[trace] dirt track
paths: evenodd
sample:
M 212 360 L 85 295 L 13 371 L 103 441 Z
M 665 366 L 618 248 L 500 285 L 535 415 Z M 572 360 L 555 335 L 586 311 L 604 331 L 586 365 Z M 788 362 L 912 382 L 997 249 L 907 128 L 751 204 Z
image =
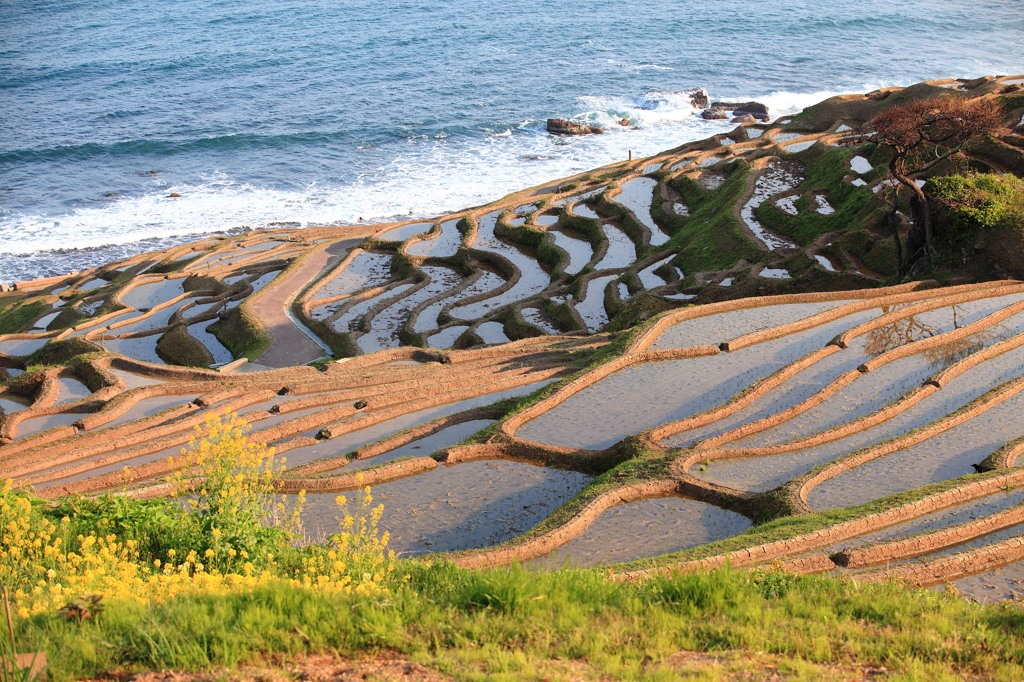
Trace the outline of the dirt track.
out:
M 307 256 L 299 267 L 282 275 L 281 281 L 272 283 L 270 290 L 252 302 L 251 311 L 259 319 L 273 339 L 273 344 L 259 359 L 259 363 L 271 367 L 280 368 L 305 364 L 324 356 L 324 350 L 289 319 L 285 312 L 299 291 L 326 269 L 332 266 L 363 240 L 359 237 L 336 242 Z

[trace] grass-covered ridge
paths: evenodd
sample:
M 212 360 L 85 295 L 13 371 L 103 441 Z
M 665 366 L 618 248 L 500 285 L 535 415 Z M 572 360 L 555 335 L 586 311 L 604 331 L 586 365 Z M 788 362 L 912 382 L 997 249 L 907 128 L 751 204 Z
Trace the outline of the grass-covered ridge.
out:
M 1020 680 L 1023 614 L 1019 605 L 981 606 L 927 592 L 908 592 L 898 585 L 858 585 L 855 581 L 793 576 L 772 571 L 756 573 L 716 571 L 709 574 L 658 578 L 638 585 L 610 583 L 599 571 L 567 570 L 537 575 L 518 568 L 488 572 L 467 571 L 450 565 L 400 561 L 403 583 L 384 599 L 344 593 L 325 594 L 312 587 L 276 584 L 231 591 L 182 595 L 163 603 L 108 602 L 105 612 L 82 623 L 41 615 L 18 623 L 18 640 L 51 653 L 50 680 L 64 682 L 111 670 L 230 668 L 267 657 L 284 662 L 307 653 L 331 651 L 349 658 L 395 652 L 464 680 L 643 680 L 716 679 L 729 669 L 761 674 L 765 653 L 792 680 L 836 680 L 834 666 L 888 670 L 887 680 Z M 734 655 L 729 666 L 709 666 L 692 678 L 671 659 L 682 650 Z M 557 666 L 572 662 L 571 675 Z

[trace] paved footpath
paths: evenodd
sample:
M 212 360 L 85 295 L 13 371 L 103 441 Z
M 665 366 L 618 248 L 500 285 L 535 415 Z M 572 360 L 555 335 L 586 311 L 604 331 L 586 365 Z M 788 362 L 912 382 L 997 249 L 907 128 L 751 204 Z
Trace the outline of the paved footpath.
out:
M 351 250 L 363 242 L 363 236 L 337 242 L 308 256 L 300 268 L 285 275 L 282 281 L 272 283 L 267 295 L 256 301 L 252 311 L 268 331 L 273 341 L 271 347 L 256 361 L 261 365 L 278 368 L 302 365 L 325 356 L 325 351 L 290 320 L 285 313 L 302 288 L 327 268 L 332 267 Z

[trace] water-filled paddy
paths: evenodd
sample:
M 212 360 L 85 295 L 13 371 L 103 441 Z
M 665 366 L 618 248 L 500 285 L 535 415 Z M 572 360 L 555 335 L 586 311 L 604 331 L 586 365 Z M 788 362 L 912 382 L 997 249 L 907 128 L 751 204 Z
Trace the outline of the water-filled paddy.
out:
M 610 224 L 605 224 L 600 227 L 608 242 L 606 253 L 594 267 L 595 270 L 622 268 L 631 265 L 636 259 L 636 246 L 620 228 Z
M 667 263 L 676 256 L 673 254 L 662 259 L 637 272 L 637 275 L 645 289 L 651 289 L 666 284 L 665 280 L 653 272 Z
M 454 255 L 458 250 L 462 237 L 457 228 L 459 218 L 442 222 L 440 226 L 441 230 L 440 234 L 430 239 L 418 241 L 411 244 L 406 248 L 407 253 L 416 256 L 445 257 Z
M 44 331 L 48 326 L 60 313 L 60 311 L 50 313 L 38 319 L 33 323 L 32 330 L 35 331 Z
M 108 371 L 121 378 L 126 383 L 126 390 L 143 386 L 165 383 L 165 381 L 160 379 L 113 368 L 108 368 Z
M 625 368 L 576 393 L 557 406 L 520 427 L 516 435 L 526 439 L 553 445 L 598 449 L 610 446 L 627 435 L 696 414 L 720 405 L 758 380 L 825 343 L 828 331 L 814 329 L 760 344 L 733 352 L 703 357 L 640 364 Z M 615 419 L 608 419 L 609 414 L 617 415 Z
M 970 522 L 1008 509 L 1024 502 L 1024 490 L 999 491 L 992 495 L 948 508 L 887 528 L 851 539 L 828 548 L 829 553 L 881 542 L 887 542 L 905 538 L 912 535 L 929 533 L 956 525 Z
M 0 341 L 0 352 L 9 355 L 28 355 L 39 349 L 49 341 L 49 339 L 23 339 L 21 340 L 10 340 Z
M 402 431 L 438 418 L 458 413 L 473 408 L 486 406 L 503 399 L 527 395 L 554 381 L 547 380 L 508 390 L 484 395 L 403 415 L 378 424 L 305 447 L 292 450 L 287 453 L 289 468 L 320 459 L 339 456 Z
M 119 327 L 112 331 L 118 335 L 132 333 L 136 333 L 167 326 L 170 322 L 173 315 L 182 308 L 194 302 L 189 299 L 185 299 L 168 307 L 161 309 L 150 315 L 136 322 Z M 191 308 L 188 312 L 192 312 Z
M 496 272 L 487 267 L 478 267 L 478 273 L 464 289 L 426 307 L 418 315 L 414 325 L 414 330 L 418 332 L 424 332 L 438 327 L 438 316 L 445 307 L 452 307 L 459 301 L 487 293 L 505 284 L 506 280 Z M 469 317 L 462 318 L 455 314 L 456 309 L 452 308 L 453 316 L 462 319 L 473 319 Z
M 121 425 L 139 419 L 151 416 L 168 409 L 194 401 L 200 394 L 194 394 L 159 396 L 142 400 L 137 403 L 130 409 L 120 416 L 103 425 L 103 429 Z
M 621 191 L 611 200 L 629 209 L 639 222 L 649 229 L 651 233 L 650 244 L 654 246 L 666 243 L 670 238 L 653 220 L 650 210 L 654 192 L 657 187 L 657 181 L 651 178 L 642 177 L 631 179 L 622 184 Z
M 812 489 L 808 495 L 808 504 L 814 509 L 819 510 L 860 504 L 877 498 L 929 484 L 975 473 L 971 465 L 979 462 L 1006 443 L 1024 434 L 1024 396 L 1018 394 L 968 421 L 921 443 L 863 464 L 824 482 Z
M 62 404 L 76 402 L 90 396 L 91 392 L 89 388 L 79 380 L 74 378 L 67 377 L 58 379 L 59 388 L 57 399 L 55 404 Z
M 804 179 L 802 168 L 790 163 L 772 160 L 757 178 L 754 191 L 751 197 L 740 210 L 741 217 L 756 238 L 771 250 L 782 248 L 796 248 L 797 245 L 765 228 L 755 217 L 755 210 L 772 195 L 795 188 Z M 776 142 L 780 136 L 789 134 L 776 135 Z
M 384 285 L 390 280 L 391 254 L 368 251 L 361 251 L 352 258 L 345 268 L 332 277 L 320 288 L 315 291 L 314 298 L 322 299 L 345 294 L 353 293 L 362 289 Z
M 213 356 L 214 360 L 213 364 L 222 364 L 230 362 L 234 359 L 233 354 L 211 333 L 207 331 L 209 326 L 214 322 L 207 321 L 187 327 L 189 334 L 205 346 Z
M 274 280 L 281 271 L 273 271 L 262 275 L 250 282 L 253 289 L 252 294 L 254 294 Z
M 584 321 L 590 332 L 595 332 L 608 323 L 609 319 L 604 304 L 604 292 L 608 283 L 617 278 L 617 274 L 593 278 L 587 282 L 585 290 L 585 298 L 581 301 L 575 302 L 574 306 Z
M 214 253 L 188 266 L 190 270 L 218 266 L 252 255 L 258 252 L 268 250 L 279 246 L 283 243 L 273 240 L 247 247 Z M 178 258 L 178 260 L 195 257 L 197 254 L 193 252 L 189 252 Z
M 537 308 L 525 308 L 520 311 L 525 321 L 541 329 L 549 335 L 556 335 L 560 333 L 558 329 L 544 317 L 541 311 Z
M 410 283 L 390 287 L 392 288 L 352 304 L 340 315 L 331 322 L 333 329 L 343 333 L 357 330 L 358 321 L 375 307 L 388 305 L 396 301 L 415 285 Z
M 571 209 L 574 214 L 586 218 L 596 220 L 600 220 L 600 215 L 595 212 L 590 206 L 580 203 L 582 204 L 575 204 Z
M 929 396 L 907 410 L 880 424 L 835 441 L 782 454 L 762 457 L 713 461 L 705 473 L 700 473 L 695 466 L 690 472 L 706 480 L 728 486 L 753 491 L 762 491 L 770 489 L 809 471 L 813 467 L 864 447 L 868 447 L 926 425 L 953 412 L 1004 381 L 1024 375 L 1024 348 L 1019 348 L 991 360 L 949 381 L 942 390 Z M 727 444 L 726 448 L 759 447 L 767 431 Z
M 465 331 L 469 329 L 469 325 L 454 325 L 445 328 L 435 334 L 427 337 L 427 343 L 430 348 L 441 349 L 446 349 L 451 347 L 454 343 Z
M 3 411 L 3 414 L 7 414 L 24 409 L 31 405 L 31 401 L 27 398 L 9 393 L 0 394 L 0 407 Z
M 790 378 L 782 384 L 739 411 L 707 425 L 669 437 L 664 444 L 681 447 L 696 441 L 715 436 L 748 423 L 779 413 L 814 395 L 840 376 L 854 369 L 865 360 L 853 348 L 835 352 L 819 360 Z M 850 317 L 821 327 L 810 338 L 822 339 L 849 323 Z M 870 319 L 872 311 L 867 311 L 851 317 L 863 316 L 862 319 Z M 809 338 L 805 345 L 810 346 Z M 856 381 L 863 381 L 865 376 Z
M 744 516 L 699 501 L 683 498 L 667 497 L 639 501 L 617 506 L 605 511 L 580 535 L 549 554 L 530 563 L 530 567 L 555 569 L 563 567 L 578 568 L 637 560 L 678 551 L 739 534 L 751 527 L 752 522 Z
M 421 270 L 430 277 L 429 283 L 407 296 L 401 298 L 374 316 L 370 322 L 370 330 L 358 338 L 357 343 L 364 354 L 387 348 L 396 348 L 400 345 L 399 330 L 416 307 L 458 285 L 462 280 L 460 275 L 453 269 L 439 266 L 421 266 Z
M 850 302 L 850 300 L 813 303 L 787 304 L 725 312 L 684 321 L 671 327 L 661 334 L 653 346 L 654 349 L 673 348 L 681 348 L 700 345 L 715 345 L 747 334 L 803 319 Z
M 174 279 L 172 280 L 163 280 L 135 287 L 120 295 L 120 300 L 127 306 L 137 309 L 150 308 L 167 301 L 183 293 L 184 279 Z
M 71 414 L 64 413 L 60 414 L 50 415 L 28 419 L 19 423 L 16 437 L 21 438 L 58 426 L 70 425 L 82 418 L 83 414 Z
M 526 532 L 584 487 L 591 478 L 579 473 L 505 461 L 467 462 L 453 467 L 441 466 L 430 472 L 373 487 L 374 504 L 385 505 L 379 528 L 392 534 L 389 547 L 401 555 L 411 556 L 492 546 Z M 307 496 L 307 507 L 303 517 L 306 534 L 316 537 L 335 531 L 339 512 L 332 494 Z M 355 493 L 346 493 L 346 497 L 355 500 Z
M 501 241 L 493 232 L 499 212 L 495 211 L 481 217 L 478 222 L 478 232 L 471 246 L 473 249 L 487 251 L 498 254 L 513 263 L 520 271 L 520 277 L 513 286 L 504 292 L 493 297 L 474 303 L 455 308 L 450 311 L 453 317 L 467 320 L 479 318 L 507 304 L 523 300 L 543 290 L 550 283 L 550 277 L 540 266 L 535 256 L 517 247 Z
M 552 237 L 556 245 L 564 250 L 568 256 L 568 262 L 564 264 L 563 271 L 567 274 L 574 275 L 581 271 L 593 257 L 593 249 L 589 242 L 568 235 L 564 230 L 551 229 L 547 231 Z
M 123 355 L 140 361 L 158 364 L 166 364 L 156 353 L 156 344 L 161 334 L 153 334 L 147 336 L 125 339 L 110 339 L 96 342 L 101 344 L 105 350 Z
M 403 241 L 415 235 L 427 232 L 431 229 L 433 223 L 415 223 L 391 229 L 379 235 L 379 239 L 387 241 Z
M 1024 314 L 1019 314 L 980 334 L 962 341 L 931 349 L 880 367 L 842 389 L 826 402 L 778 426 L 736 443 L 743 446 L 758 447 L 773 445 L 803 437 L 864 416 L 892 401 L 923 382 L 928 377 L 969 353 L 993 344 L 1009 335 L 1024 332 Z M 904 339 L 920 336 L 924 337 L 950 330 L 954 313 L 948 309 L 941 309 L 917 318 L 926 322 L 900 322 L 895 337 L 892 330 L 884 328 L 857 338 L 842 353 L 843 357 L 850 351 L 857 352 L 862 361 L 903 343 Z M 980 307 L 976 310 L 957 313 L 969 321 L 990 312 Z M 912 323 L 930 330 L 927 334 L 908 329 Z
M 480 430 L 493 423 L 493 420 L 478 419 L 464 422 L 443 429 L 431 435 L 423 437 L 384 453 L 364 460 L 358 460 L 354 466 L 362 466 L 372 464 L 380 464 L 408 457 L 418 457 L 429 456 L 439 450 L 456 445 Z
M 998 602 L 1013 598 L 1019 598 L 1021 584 L 1024 580 L 1024 562 L 1016 562 L 988 572 L 955 580 L 951 583 L 960 595 L 983 603 Z M 933 588 L 937 591 L 943 591 L 946 587 L 941 585 Z
M 501 322 L 484 322 L 476 327 L 476 334 L 481 337 L 486 344 L 499 344 L 508 343 L 510 340 L 504 331 L 504 326 Z

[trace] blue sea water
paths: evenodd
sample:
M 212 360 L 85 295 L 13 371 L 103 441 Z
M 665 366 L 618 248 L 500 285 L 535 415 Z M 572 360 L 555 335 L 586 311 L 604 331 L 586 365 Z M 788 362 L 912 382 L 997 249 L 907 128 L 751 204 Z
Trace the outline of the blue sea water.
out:
M 640 157 L 730 128 L 727 123 L 702 121 L 683 101 L 648 112 L 636 107 L 646 90 L 706 87 L 713 97 L 762 100 L 780 115 L 832 95 L 937 78 L 1024 73 L 1024 8 L 1019 1 L 903 0 L 810 1 L 628 0 L 594 3 L 511 0 L 502 3 L 326 0 L 185 0 L 169 4 L 138 0 L 5 0 L 0 3 L 0 281 L 60 273 L 200 235 L 273 223 L 336 224 L 434 215 L 489 201 L 521 188 L 624 158 L 630 149 Z M 609 127 L 606 135 L 568 139 L 551 137 L 542 130 L 547 117 L 573 118 Z M 624 116 L 634 124 L 627 129 L 613 124 Z

